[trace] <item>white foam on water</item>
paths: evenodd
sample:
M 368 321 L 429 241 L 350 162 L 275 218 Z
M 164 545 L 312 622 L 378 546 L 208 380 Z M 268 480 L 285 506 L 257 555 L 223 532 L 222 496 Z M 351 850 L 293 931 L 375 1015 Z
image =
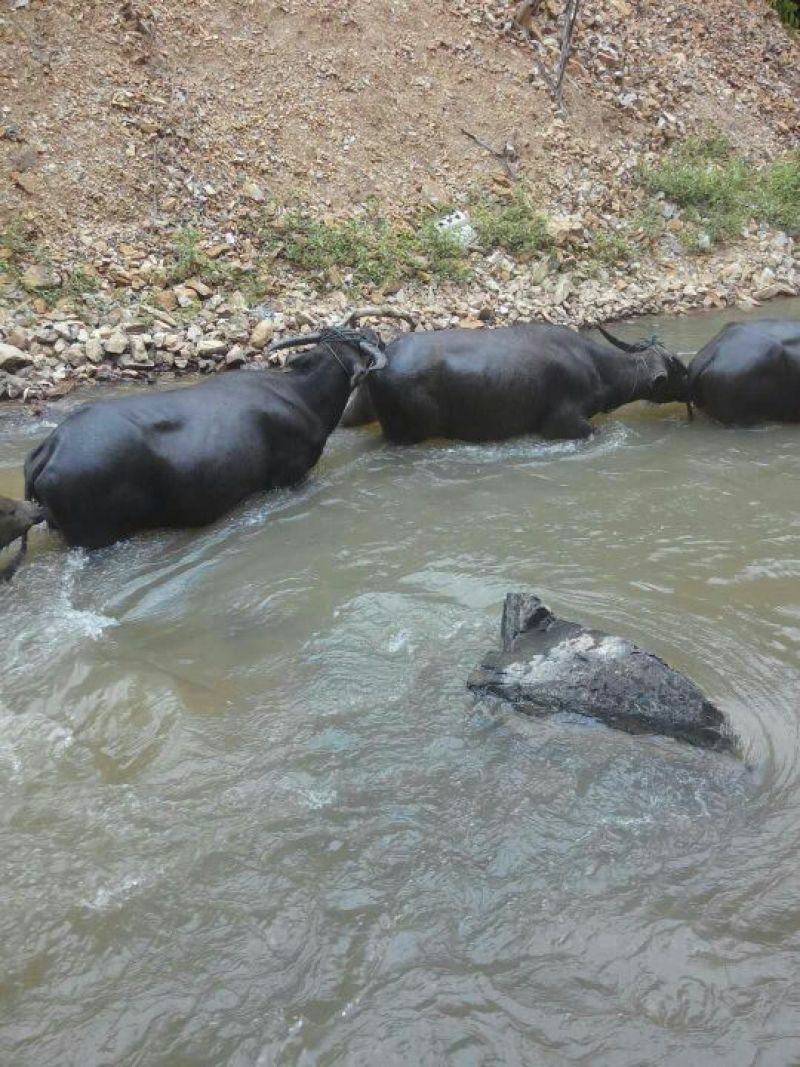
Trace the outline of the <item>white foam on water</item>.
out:
M 513 461 L 536 463 L 548 462 L 553 459 L 582 459 L 610 453 L 617 450 L 636 433 L 635 428 L 618 421 L 612 421 L 597 429 L 588 439 L 549 441 L 534 435 L 528 435 L 497 442 L 483 443 L 449 443 L 445 445 L 423 445 L 420 450 L 426 460 L 446 459 L 448 463 L 468 464 L 481 463 L 506 463 Z
M 138 873 L 125 876 L 118 881 L 102 885 L 97 889 L 92 897 L 83 901 L 83 906 L 93 911 L 106 912 L 122 906 L 133 897 L 139 895 L 141 891 L 150 887 L 155 881 L 155 877 Z
M 107 629 L 118 626 L 118 620 L 95 610 L 76 608 L 73 601 L 79 576 L 87 569 L 88 555 L 82 550 L 71 550 L 65 555 L 57 599 L 54 604 L 54 614 L 42 632 L 57 637 L 62 637 L 65 627 L 71 635 L 77 634 L 98 642 Z
M 333 804 L 337 798 L 337 793 L 335 789 L 331 788 L 317 788 L 319 789 L 303 790 L 300 793 L 300 798 L 305 807 L 311 810 L 320 810 Z

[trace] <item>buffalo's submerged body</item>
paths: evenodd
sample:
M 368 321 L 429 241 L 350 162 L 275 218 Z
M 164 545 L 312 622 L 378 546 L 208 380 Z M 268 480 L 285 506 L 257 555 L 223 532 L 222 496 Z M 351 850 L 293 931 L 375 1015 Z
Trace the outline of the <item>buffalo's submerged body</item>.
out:
M 506 597 L 502 625 L 502 650 L 489 653 L 468 679 L 468 687 L 478 694 L 502 698 L 527 714 L 574 713 L 598 719 L 612 727 L 634 733 L 662 734 L 705 747 L 730 750 L 735 744 L 722 714 L 693 683 L 656 656 L 639 648 L 632 641 L 559 619 L 535 595 L 511 593 Z
M 25 465 L 26 497 L 39 502 L 50 525 L 58 529 L 70 545 L 99 548 L 143 530 L 164 527 L 197 527 L 214 521 L 254 492 L 296 484 L 316 464 L 353 388 L 377 350 L 359 348 L 365 334 L 369 344 L 375 336 L 367 331 L 344 339 L 334 330 L 323 345 L 294 356 L 286 368 L 231 372 L 190 387 L 96 402 L 74 412 L 27 457 Z
M 689 369 L 689 389 L 691 401 L 717 421 L 731 425 L 744 425 L 768 422 L 800 422 L 800 323 L 780 320 L 758 320 L 753 322 L 728 324 L 696 355 Z
M 642 398 L 658 403 L 685 401 L 687 372 L 678 357 L 656 344 L 623 346 L 622 352 L 564 327 L 533 324 L 494 329 L 452 329 L 400 336 L 386 348 L 387 366 L 364 382 L 351 399 L 341 424 L 352 427 L 378 418 L 385 436 L 393 442 L 410 445 L 435 436 L 477 442 L 535 433 L 548 438 L 584 438 L 592 432 L 590 417 Z

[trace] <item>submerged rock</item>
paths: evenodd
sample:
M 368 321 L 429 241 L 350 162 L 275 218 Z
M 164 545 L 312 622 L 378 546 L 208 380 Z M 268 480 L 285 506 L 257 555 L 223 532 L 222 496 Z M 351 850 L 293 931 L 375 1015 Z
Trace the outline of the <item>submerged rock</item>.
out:
M 506 598 L 501 629 L 502 650 L 490 652 L 468 678 L 467 687 L 476 693 L 495 696 L 511 702 L 517 709 L 530 715 L 569 712 L 599 719 L 611 727 L 633 733 L 658 733 L 705 747 L 731 750 L 735 742 L 723 715 L 690 680 L 668 666 L 664 661 L 628 640 L 557 618 L 534 594 L 509 593 Z

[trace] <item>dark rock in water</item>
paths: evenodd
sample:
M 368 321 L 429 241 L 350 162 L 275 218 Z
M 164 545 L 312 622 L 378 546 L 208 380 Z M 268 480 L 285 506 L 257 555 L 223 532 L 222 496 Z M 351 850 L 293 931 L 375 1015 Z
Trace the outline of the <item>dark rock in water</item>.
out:
M 659 733 L 705 747 L 731 750 L 734 740 L 721 713 L 693 683 L 656 656 L 639 648 L 632 641 L 557 618 L 535 595 L 511 593 L 506 598 L 501 629 L 502 651 L 490 652 L 468 678 L 467 686 L 476 693 L 496 696 L 512 703 L 518 710 L 531 714 L 570 712 L 599 719 L 611 727 L 634 733 Z

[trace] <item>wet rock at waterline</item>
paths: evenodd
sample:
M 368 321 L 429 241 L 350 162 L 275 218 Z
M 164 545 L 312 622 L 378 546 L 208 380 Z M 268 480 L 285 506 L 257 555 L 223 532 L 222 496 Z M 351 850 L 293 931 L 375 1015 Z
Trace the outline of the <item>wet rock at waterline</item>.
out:
M 491 695 L 510 702 L 519 710 L 532 715 L 568 712 L 595 718 L 614 728 L 633 733 L 663 734 L 704 747 L 732 750 L 735 741 L 723 715 L 690 680 L 668 666 L 664 661 L 628 640 L 557 618 L 534 594 L 509 593 L 506 598 L 501 629 L 502 650 L 490 652 L 468 678 L 467 686 L 477 695 Z

